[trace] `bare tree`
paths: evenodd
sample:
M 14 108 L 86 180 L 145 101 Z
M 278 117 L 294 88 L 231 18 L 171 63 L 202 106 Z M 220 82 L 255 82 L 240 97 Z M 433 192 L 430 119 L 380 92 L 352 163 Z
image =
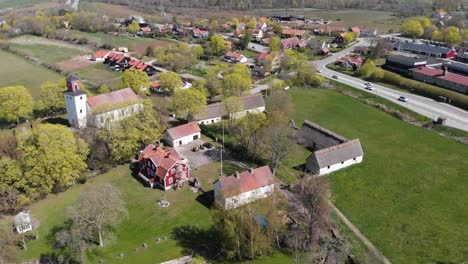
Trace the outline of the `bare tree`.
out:
M 118 224 L 123 218 L 128 216 L 128 212 L 125 204 L 118 189 L 110 184 L 102 184 L 94 186 L 80 196 L 80 197 L 70 209 L 69 207 L 69 215 L 74 225 L 76 225 L 77 229 L 92 232 L 94 238 L 98 237 L 98 242 L 100 246 L 104 246 L 103 235 L 109 228 Z
M 88 247 L 88 242 L 92 241 L 93 237 L 92 230 L 85 227 L 87 226 L 78 225 L 72 222 L 69 228 L 58 232 L 55 236 L 57 247 L 62 248 L 66 248 L 70 253 L 72 257 L 77 257 L 80 263 L 84 263 L 84 255 L 83 255 L 85 251 Z
M 16 263 L 17 259 L 17 246 L 16 246 L 18 242 L 12 230 L 2 229 L 0 229 L 0 263 Z

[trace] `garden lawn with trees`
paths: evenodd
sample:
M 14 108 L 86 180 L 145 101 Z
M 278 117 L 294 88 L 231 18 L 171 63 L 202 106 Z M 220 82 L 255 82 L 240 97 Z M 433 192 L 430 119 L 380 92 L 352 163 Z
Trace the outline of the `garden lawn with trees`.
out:
M 313 89 L 294 89 L 290 91 L 296 108 L 295 121 L 298 126 L 302 125 L 304 119 L 308 119 L 348 138 L 359 138 L 364 150 L 364 159 L 363 163 L 327 176 L 330 180 L 335 204 L 391 261 L 396 263 L 463 262 L 465 246 L 468 242 L 468 227 L 465 220 L 468 216 L 468 211 L 464 205 L 468 197 L 468 172 L 467 147 L 461 143 L 442 137 L 431 131 L 409 124 L 349 97 L 329 90 Z M 285 160 L 285 166 L 291 167 L 305 161 L 298 155 L 297 159 Z

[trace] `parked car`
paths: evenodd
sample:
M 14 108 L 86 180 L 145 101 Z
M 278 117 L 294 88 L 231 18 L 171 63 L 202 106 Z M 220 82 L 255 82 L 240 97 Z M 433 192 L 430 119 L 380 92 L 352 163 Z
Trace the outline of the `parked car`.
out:
M 213 148 L 213 144 L 209 142 L 205 142 L 203 145 L 203 147 L 204 147 L 208 149 L 209 149 Z
M 366 82 L 365 84 L 364 82 L 365 88 L 365 89 L 370 90 L 374 90 L 372 83 L 368 82 Z
M 400 101 L 404 102 L 408 102 L 408 98 L 404 97 L 406 96 L 401 96 L 397 99 Z
M 332 78 L 337 79 L 338 79 L 338 76 L 336 75 L 332 75 Z

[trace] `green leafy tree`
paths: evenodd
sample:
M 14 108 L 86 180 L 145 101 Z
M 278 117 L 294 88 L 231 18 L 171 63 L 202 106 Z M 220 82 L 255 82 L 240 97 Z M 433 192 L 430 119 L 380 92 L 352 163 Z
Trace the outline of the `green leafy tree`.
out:
M 250 90 L 251 86 L 251 79 L 243 75 L 236 73 L 232 73 L 225 76 L 224 75 L 223 84 L 223 94 L 226 96 L 239 96 L 243 93 Z
M 421 16 L 415 19 L 421 24 L 421 25 L 424 29 L 427 28 L 431 27 L 432 25 L 432 23 L 429 18 L 422 16 Z
M 226 50 L 226 47 L 224 39 L 220 36 L 219 35 L 215 35 L 211 37 L 209 44 L 209 46 L 211 50 L 215 55 L 219 55 L 224 51 Z
M 249 30 L 246 30 L 245 33 L 244 37 L 241 39 L 240 44 L 243 49 L 244 49 L 249 46 L 248 45 L 253 39 L 253 32 Z
M 316 87 L 320 85 L 323 81 L 323 77 L 319 76 L 316 72 L 316 69 L 310 64 L 303 64 L 303 66 L 298 68 L 296 76 L 293 78 L 291 80 L 294 85 L 298 87 Z
M 273 26 L 273 32 L 277 35 L 281 35 L 283 30 L 283 25 L 279 23 L 274 23 Z
M 109 88 L 106 84 L 102 84 L 98 89 L 98 93 L 101 94 L 103 94 L 111 92 Z
M 286 85 L 284 81 L 280 79 L 274 79 L 269 83 L 268 88 L 273 92 L 280 90 L 282 90 Z
M 360 67 L 356 70 L 356 74 L 357 76 L 361 76 L 365 78 L 369 78 L 372 74 L 374 71 L 376 66 L 374 61 L 372 60 L 367 60 L 365 64 Z
M 140 29 L 139 23 L 138 22 L 134 20 L 127 28 L 127 31 L 131 34 L 136 34 Z
M 15 122 L 19 122 L 19 117 L 26 117 L 31 114 L 33 106 L 33 98 L 24 86 L 11 86 L 7 87 L 0 88 L 0 121 L 11 123 Z
M 385 73 L 384 73 L 383 69 L 379 68 L 375 68 L 371 75 L 371 79 L 375 81 L 379 81 L 383 79 Z
M 173 98 L 172 104 L 172 108 L 178 116 L 184 116 L 188 121 L 192 121 L 194 117 L 198 114 L 202 113 L 206 108 L 206 99 L 205 95 L 201 92 L 197 90 L 193 89 L 186 89 L 180 90 L 175 91 Z
M 63 95 L 64 89 L 58 83 L 54 83 L 48 81 L 40 85 L 40 99 L 38 103 L 38 108 L 48 114 L 50 113 L 54 113 L 65 110 L 65 103 Z
M 149 88 L 150 84 L 148 75 L 144 72 L 136 69 L 128 69 L 130 70 L 126 70 L 122 76 L 120 84 L 120 88 L 130 88 L 136 93 L 141 95 L 145 95 L 149 94 Z
M 257 24 L 255 20 L 249 20 L 246 24 L 246 29 L 254 29 L 256 28 L 256 24 Z
M 239 26 L 240 22 L 238 18 L 234 17 L 230 20 L 230 23 L 231 27 L 235 28 L 235 29 Z
M 278 51 L 281 49 L 281 40 L 278 36 L 274 36 L 270 38 L 270 42 L 269 46 L 271 51 L 273 52 Z
M 307 59 L 305 55 L 295 50 L 286 50 L 285 52 L 284 50 L 284 55 L 281 60 L 281 66 L 283 70 L 287 70 L 292 69 L 292 70 L 296 69 L 302 65 Z
M 87 167 L 85 162 L 88 152 L 88 148 L 85 142 L 80 139 L 75 139 L 74 134 L 64 126 L 60 125 L 46 124 L 39 124 L 33 128 L 31 132 L 26 134 L 20 135 L 19 148 L 22 153 L 21 164 L 24 174 L 23 178 L 25 182 L 22 187 L 27 195 L 34 198 L 49 193 L 53 190 L 59 190 L 71 186 L 81 173 Z
M 229 123 L 228 124 L 230 128 L 232 125 L 233 120 L 235 117 L 236 113 L 243 111 L 244 109 L 243 105 L 239 97 L 235 96 L 230 96 L 223 100 L 223 102 L 224 106 L 229 119 Z
M 356 36 L 355 33 L 351 32 L 346 32 L 343 37 L 345 45 L 346 44 L 348 44 L 354 41 Z
M 401 30 L 404 35 L 412 37 L 420 37 L 423 35 L 424 31 L 423 27 L 422 27 L 420 22 L 416 20 L 410 20 L 406 22 L 401 26 Z
M 181 78 L 177 73 L 173 72 L 163 72 L 165 73 L 161 73 L 159 80 L 160 85 L 164 88 L 166 92 L 170 93 L 168 94 L 173 94 L 177 88 L 183 87 L 183 83 Z
M 453 26 L 449 26 L 451 27 L 447 27 L 444 31 L 443 36 L 445 42 L 450 45 L 455 45 L 460 43 L 462 39 L 461 35 L 460 34 L 459 29 Z
M 99 133 L 99 137 L 107 146 L 110 152 L 111 159 L 115 162 L 121 163 L 129 161 L 141 147 L 157 141 L 160 139 L 165 128 L 158 120 L 152 103 L 150 100 L 145 100 L 143 103 L 144 110 L 136 114 L 114 123 L 112 127 L 108 129 L 102 129 Z
M 207 91 L 209 99 L 212 100 L 214 96 L 221 94 L 222 90 L 222 80 L 218 79 L 217 72 L 213 70 L 209 70 L 206 76 L 205 77 L 206 83 L 205 87 Z

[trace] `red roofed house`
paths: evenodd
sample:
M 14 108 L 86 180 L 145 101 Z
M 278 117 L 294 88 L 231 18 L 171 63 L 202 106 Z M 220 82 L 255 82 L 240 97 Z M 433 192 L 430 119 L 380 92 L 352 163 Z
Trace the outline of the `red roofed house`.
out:
M 292 49 L 306 47 L 307 45 L 305 42 L 296 37 L 291 37 L 293 38 L 283 39 L 281 41 L 281 45 L 283 49 Z
M 355 34 L 357 38 L 360 34 L 360 28 L 356 26 L 354 27 L 350 27 L 350 30 L 348 31 L 355 33 Z
M 67 90 L 64 95 L 68 119 L 70 126 L 80 129 L 90 125 L 101 127 L 107 126 L 114 122 L 130 116 L 143 110 L 143 105 L 141 101 L 141 97 L 134 92 L 131 88 L 127 88 L 87 98 L 86 92 L 80 89 L 79 79 L 71 74 L 66 80 L 67 82 Z
M 151 144 L 146 147 L 140 154 L 138 159 L 139 163 L 139 176 L 148 183 L 151 188 L 158 187 L 162 188 L 163 190 L 167 190 L 171 188 L 176 187 L 181 183 L 188 180 L 190 177 L 190 169 L 184 160 L 177 151 L 176 149 L 156 146 Z
M 282 33 L 284 36 L 289 38 L 296 37 L 300 39 L 305 35 L 305 31 L 303 30 L 294 29 L 290 28 L 287 28 L 283 29 Z
M 91 56 L 91 60 L 99 62 L 104 62 L 105 60 L 105 59 L 109 53 L 109 51 L 105 50 L 100 50 L 96 52 Z
M 195 38 L 207 38 L 209 36 L 209 32 L 205 30 L 202 30 L 198 28 L 196 28 L 192 30 L 192 36 Z
M 362 65 L 363 61 L 363 58 L 359 56 L 355 57 L 347 56 L 340 58 L 337 62 L 346 68 L 352 69 L 355 70 Z
M 416 80 L 423 82 L 432 84 L 451 90 L 467 95 L 468 95 L 468 77 L 461 75 L 449 72 L 445 66 L 442 70 L 438 69 L 435 69 L 427 67 L 419 67 L 412 70 L 412 77 Z
M 269 45 L 270 43 L 270 38 L 263 38 L 260 42 L 260 44 L 265 45 Z
M 192 122 L 172 128 L 171 128 L 166 131 L 164 135 L 163 140 L 168 146 L 175 147 L 188 144 L 195 140 L 200 139 L 201 135 L 201 130 L 197 123 L 198 122 Z
M 225 210 L 233 209 L 251 202 L 268 197 L 274 192 L 274 177 L 268 165 L 255 169 L 250 169 L 241 173 L 236 172 L 234 175 L 228 176 L 223 176 L 214 184 L 214 192 L 215 202 L 217 203 Z
M 239 63 L 243 63 L 247 62 L 247 58 L 243 55 L 237 52 L 227 52 L 224 57 L 226 60 L 235 62 Z

